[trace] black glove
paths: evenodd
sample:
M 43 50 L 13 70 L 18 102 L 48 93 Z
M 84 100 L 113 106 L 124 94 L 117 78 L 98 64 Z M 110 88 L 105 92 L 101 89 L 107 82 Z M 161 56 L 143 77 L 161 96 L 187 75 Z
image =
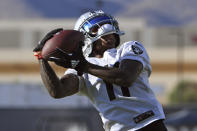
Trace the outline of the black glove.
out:
M 87 61 L 84 56 L 82 51 L 82 47 L 84 43 L 82 42 L 81 42 L 76 50 L 70 55 L 63 51 L 58 48 L 57 49 L 60 53 L 61 55 L 62 53 L 62 57 L 51 57 L 50 56 L 49 61 L 53 61 L 56 65 L 61 66 L 65 68 L 70 68 L 75 69 L 78 73 L 78 74 L 80 77 L 83 73 L 88 62 Z
M 59 28 L 55 29 L 46 34 L 42 40 L 40 41 L 39 42 L 37 46 L 33 49 L 33 52 L 41 51 L 44 46 L 46 42 L 47 41 L 53 37 L 53 35 L 57 33 L 58 32 L 62 31 L 64 29 L 62 28 Z

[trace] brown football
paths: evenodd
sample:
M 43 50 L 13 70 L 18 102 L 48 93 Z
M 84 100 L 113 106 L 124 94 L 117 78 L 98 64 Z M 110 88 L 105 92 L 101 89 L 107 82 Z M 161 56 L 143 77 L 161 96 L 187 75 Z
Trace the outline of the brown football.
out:
M 46 42 L 42 50 L 42 57 L 47 60 L 50 57 L 61 57 L 60 54 L 60 52 L 56 49 L 59 49 L 67 53 L 71 53 L 77 48 L 79 43 L 84 41 L 84 37 L 83 33 L 80 32 L 75 30 L 64 30 L 57 33 L 50 39 Z

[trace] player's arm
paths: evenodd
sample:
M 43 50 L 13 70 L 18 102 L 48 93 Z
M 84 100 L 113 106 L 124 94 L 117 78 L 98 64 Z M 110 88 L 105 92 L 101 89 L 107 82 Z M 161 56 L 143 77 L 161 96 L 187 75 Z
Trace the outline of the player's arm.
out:
M 138 61 L 127 59 L 120 61 L 120 63 L 119 68 L 112 67 L 114 68 L 107 67 L 103 67 L 89 63 L 87 65 L 85 69 L 85 72 L 89 73 L 103 79 L 104 80 L 124 87 L 128 87 L 136 80 L 143 68 L 143 65 Z
M 88 62 L 84 57 L 82 52 L 81 45 L 78 49 L 73 55 L 71 59 L 72 62 L 70 63 L 75 63 L 73 67 L 72 64 L 67 64 L 66 59 L 65 60 L 61 59 L 50 59 L 58 65 L 65 67 L 73 68 L 73 69 L 77 70 L 78 74 L 81 75 L 82 75 L 83 72 L 91 74 L 111 83 L 113 83 L 121 86 L 128 87 L 134 82 L 140 73 L 143 67 L 143 66 L 140 62 L 129 59 L 125 59 L 120 62 L 120 64 L 119 68 L 115 68 L 115 67 L 112 68 L 99 66 Z M 78 61 L 77 63 L 74 61 Z M 69 65 L 71 66 L 68 66 Z
M 47 61 L 43 59 L 39 59 L 40 71 L 41 77 L 43 81 L 43 82 L 49 93 L 53 98 L 63 98 L 63 97 L 72 95 L 78 92 L 79 82 L 78 76 L 73 74 L 69 74 L 65 75 L 61 78 L 59 79 L 58 77 Z
M 60 98 L 74 94 L 78 92 L 78 85 L 79 81 L 77 76 L 72 74 L 65 75 L 61 78 L 59 79 L 54 71 L 51 67 L 49 63 L 45 60 L 42 57 L 41 53 L 44 46 L 46 42 L 47 41 L 53 37 L 55 33 L 62 31 L 63 29 L 61 28 L 57 28 L 59 29 L 55 29 L 46 34 L 44 37 L 39 43 L 33 50 L 34 54 L 39 61 L 41 77 L 45 86 L 52 97 L 56 98 Z

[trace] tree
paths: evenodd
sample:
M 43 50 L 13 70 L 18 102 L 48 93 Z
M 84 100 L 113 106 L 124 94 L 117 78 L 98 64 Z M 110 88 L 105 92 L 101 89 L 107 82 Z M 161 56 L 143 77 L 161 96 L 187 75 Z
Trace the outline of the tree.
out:
M 182 81 L 178 83 L 177 84 L 173 91 L 170 93 L 169 98 L 170 103 L 176 104 L 180 104 L 193 103 L 197 102 L 197 83 L 192 81 Z

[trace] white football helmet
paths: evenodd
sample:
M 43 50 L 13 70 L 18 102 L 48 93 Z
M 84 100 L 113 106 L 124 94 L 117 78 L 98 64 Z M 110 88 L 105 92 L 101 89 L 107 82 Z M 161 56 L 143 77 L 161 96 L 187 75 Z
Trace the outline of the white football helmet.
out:
M 101 37 L 105 35 L 111 34 L 113 33 L 118 35 L 119 36 L 124 34 L 124 32 L 120 31 L 119 28 L 118 23 L 115 19 L 115 18 L 110 15 L 105 13 L 101 10 L 97 11 L 91 12 L 89 12 L 82 14 L 77 21 L 75 25 L 74 30 L 76 30 L 84 33 L 85 37 L 85 39 L 83 49 L 83 53 L 85 57 L 88 57 L 92 51 L 93 43 Z

